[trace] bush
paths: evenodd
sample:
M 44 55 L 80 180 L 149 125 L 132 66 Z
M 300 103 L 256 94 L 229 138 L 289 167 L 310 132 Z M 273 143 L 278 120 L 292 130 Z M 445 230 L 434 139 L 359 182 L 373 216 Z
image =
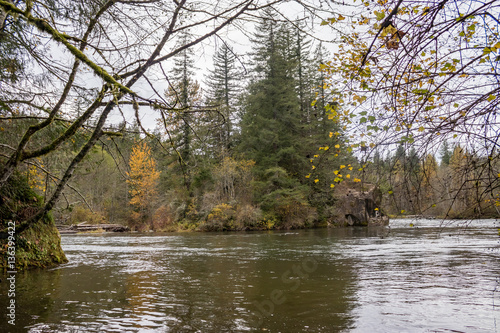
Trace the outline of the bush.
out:
M 154 212 L 153 216 L 152 229 L 156 231 L 176 231 L 175 220 L 175 213 L 171 206 L 166 205 L 162 205 Z
M 261 227 L 260 223 L 262 220 L 262 213 L 261 209 L 255 207 L 249 204 L 238 207 L 236 214 L 236 224 L 241 226 L 245 229 L 256 229 Z
M 317 218 L 317 213 L 315 209 L 309 205 L 302 189 L 300 188 L 296 188 L 294 189 L 280 189 L 272 192 L 264 197 L 262 204 L 264 211 L 269 212 L 271 217 L 272 216 L 276 218 L 276 228 L 281 229 L 291 229 L 302 228 L 311 223 Z
M 208 215 L 205 222 L 201 226 L 200 224 L 200 229 L 206 231 L 213 231 L 236 230 L 241 230 L 241 226 L 236 223 L 235 219 L 236 213 L 235 209 L 230 204 L 222 203 L 213 208 L 211 212 Z
M 69 220 L 70 224 L 76 224 L 80 223 L 85 222 L 89 224 L 101 224 L 107 221 L 106 220 L 105 216 L 99 212 L 93 212 L 87 208 L 82 206 L 78 206 L 72 210 Z

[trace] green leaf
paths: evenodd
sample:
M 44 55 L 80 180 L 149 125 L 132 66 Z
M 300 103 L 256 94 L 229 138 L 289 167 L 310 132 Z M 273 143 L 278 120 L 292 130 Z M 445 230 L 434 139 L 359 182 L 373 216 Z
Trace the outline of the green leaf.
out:
M 490 102 L 494 100 L 495 98 L 496 100 L 496 96 L 492 94 L 491 93 L 487 99 L 488 102 Z
M 362 117 L 359 122 L 360 124 L 365 123 L 367 122 L 367 118 L 366 117 Z
M 385 18 L 385 14 L 386 13 L 382 12 L 375 11 L 374 13 L 376 16 L 377 21 L 380 21 L 384 19 Z
M 424 95 L 430 92 L 429 91 L 428 89 L 414 89 L 412 92 L 415 94 L 420 95 Z

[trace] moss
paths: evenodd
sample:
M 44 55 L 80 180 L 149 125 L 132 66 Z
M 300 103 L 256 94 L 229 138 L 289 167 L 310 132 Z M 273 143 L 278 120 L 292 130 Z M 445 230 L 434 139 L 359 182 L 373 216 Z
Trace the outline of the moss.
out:
M 67 262 L 67 259 L 61 247 L 61 240 L 60 235 L 52 219 L 48 216 L 43 219 L 33 224 L 28 228 L 19 234 L 15 234 L 16 266 L 16 270 L 22 270 L 27 268 L 36 267 L 44 268 L 49 267 Z M 0 240 L 0 268 L 7 269 L 7 256 L 8 245 L 7 238 Z
M 8 262 L 9 236 L 14 236 L 9 240 L 14 241 L 15 255 L 15 261 L 16 269 L 20 270 L 31 267 L 48 267 L 67 262 L 67 259 L 62 250 L 60 235 L 56 227 L 51 214 L 46 214 L 43 218 L 21 231 L 9 229 L 9 221 L 16 221 L 15 226 L 19 227 L 19 222 L 29 218 L 39 211 L 43 206 L 43 199 L 34 192 L 30 187 L 26 178 L 19 173 L 15 173 L 0 191 L 0 234 L 0 269 L 7 269 L 12 270 L 13 268 L 8 266 Z

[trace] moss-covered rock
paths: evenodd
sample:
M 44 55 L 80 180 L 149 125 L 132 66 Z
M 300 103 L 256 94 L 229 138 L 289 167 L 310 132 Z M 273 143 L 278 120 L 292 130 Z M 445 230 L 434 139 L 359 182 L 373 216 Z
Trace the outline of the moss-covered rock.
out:
M 33 267 L 48 267 L 67 262 L 66 257 L 62 251 L 60 235 L 50 214 L 47 214 L 42 218 L 26 227 L 20 227 L 21 223 L 33 216 L 43 207 L 43 198 L 37 195 L 30 187 L 25 177 L 18 173 L 12 176 L 7 183 L 0 190 L 0 269 L 14 270 L 13 264 L 17 270 Z M 12 255 L 15 250 L 15 264 Z

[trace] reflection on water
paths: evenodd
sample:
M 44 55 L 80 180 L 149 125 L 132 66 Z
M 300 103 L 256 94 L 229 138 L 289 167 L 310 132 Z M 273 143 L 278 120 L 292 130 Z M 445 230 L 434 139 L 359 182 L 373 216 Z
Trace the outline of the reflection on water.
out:
M 99 332 L 243 332 L 247 331 L 290 332 L 500 332 L 499 244 L 495 221 L 476 221 L 468 225 L 444 225 L 436 220 L 393 220 L 390 228 L 360 228 L 307 230 L 283 232 L 245 233 L 136 234 L 66 235 L 62 238 L 63 247 L 70 262 L 53 270 L 17 273 L 16 326 L 13 330 L 2 321 L 0 330 L 41 332 L 77 332 L 81 330 Z M 6 283 L 2 277 L 0 308 L 6 308 Z

